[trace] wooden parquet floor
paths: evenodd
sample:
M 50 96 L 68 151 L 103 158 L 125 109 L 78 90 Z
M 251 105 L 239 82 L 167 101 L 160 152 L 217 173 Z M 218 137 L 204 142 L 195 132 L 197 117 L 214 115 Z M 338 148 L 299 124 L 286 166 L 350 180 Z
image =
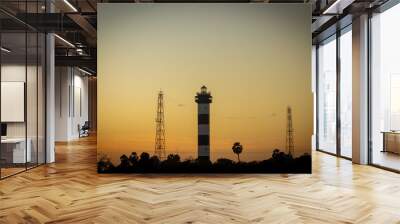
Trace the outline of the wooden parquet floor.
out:
M 400 223 L 400 175 L 368 166 L 353 165 L 348 161 L 317 152 L 313 153 L 313 175 L 143 175 L 126 174 L 110 175 L 100 175 L 96 173 L 96 140 L 92 137 L 80 141 L 57 145 L 57 162 L 0 181 L 0 223 L 145 223 L 210 223 L 214 224 L 225 223 L 366 223 L 377 224 Z

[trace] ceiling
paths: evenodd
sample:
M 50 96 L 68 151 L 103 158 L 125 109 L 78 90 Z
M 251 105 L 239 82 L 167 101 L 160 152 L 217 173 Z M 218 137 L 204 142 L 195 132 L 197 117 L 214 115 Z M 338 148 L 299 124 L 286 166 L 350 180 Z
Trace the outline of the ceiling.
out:
M 29 28 L 33 31 L 48 32 L 54 32 L 59 36 L 56 38 L 56 65 L 65 66 L 63 65 L 78 66 L 96 72 L 97 38 L 97 3 L 142 3 L 153 2 L 160 3 L 183 2 L 211 2 L 244 3 L 246 2 L 264 4 L 262 3 L 308 3 L 312 5 L 313 15 L 312 22 L 312 27 L 313 39 L 318 41 L 319 36 L 329 35 L 326 31 L 335 24 L 339 20 L 345 17 L 377 6 L 388 0 L 339 0 L 337 5 L 336 0 L 205 0 L 199 1 L 177 0 L 47 0 L 47 5 L 45 0 L 26 1 L 24 0 L 1 0 L 0 5 L 0 19 L 2 31 L 5 33 L 4 38 L 9 38 L 8 42 L 14 42 L 11 47 L 24 46 L 22 35 L 17 33 Z M 27 51 L 30 51 L 30 44 Z

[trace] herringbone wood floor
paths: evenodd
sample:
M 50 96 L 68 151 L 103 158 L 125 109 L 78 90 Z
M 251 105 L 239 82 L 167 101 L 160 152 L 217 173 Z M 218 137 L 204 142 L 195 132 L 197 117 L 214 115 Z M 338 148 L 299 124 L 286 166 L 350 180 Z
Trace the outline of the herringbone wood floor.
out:
M 96 173 L 96 143 L 94 138 L 87 138 L 80 141 L 57 145 L 57 163 L 40 167 L 10 178 L 0 181 L 0 223 L 175 223 L 333 223 L 400 223 L 400 175 L 368 166 L 353 165 L 348 161 L 317 152 L 313 153 L 313 175 L 307 175 L 138 175 L 121 174 L 115 175 L 100 175 Z

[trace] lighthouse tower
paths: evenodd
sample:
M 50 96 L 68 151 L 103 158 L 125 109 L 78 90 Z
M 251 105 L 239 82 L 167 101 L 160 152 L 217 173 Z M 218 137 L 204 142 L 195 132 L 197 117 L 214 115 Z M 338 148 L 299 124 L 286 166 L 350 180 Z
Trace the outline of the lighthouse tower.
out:
M 210 112 L 210 104 L 212 101 L 212 97 L 210 93 L 211 92 L 207 92 L 207 88 L 206 86 L 202 86 L 200 92 L 197 93 L 195 97 L 195 101 L 198 105 L 198 159 L 205 160 L 210 160 L 210 128 L 209 124 L 210 118 L 209 114 Z

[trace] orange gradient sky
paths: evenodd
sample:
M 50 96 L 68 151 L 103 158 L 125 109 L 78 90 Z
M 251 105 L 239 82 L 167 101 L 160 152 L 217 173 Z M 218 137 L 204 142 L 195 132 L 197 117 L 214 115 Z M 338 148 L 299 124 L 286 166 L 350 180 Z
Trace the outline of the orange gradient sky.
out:
M 310 29 L 311 11 L 308 5 L 294 4 L 99 4 L 98 23 L 98 152 L 109 156 L 116 163 L 120 155 L 145 151 L 153 153 L 154 149 L 157 94 L 160 89 L 164 91 L 166 137 L 167 153 L 179 153 L 186 156 L 197 157 L 197 105 L 194 101 L 194 96 L 202 85 L 206 85 L 213 96 L 210 115 L 210 137 L 212 158 L 223 156 L 232 159 L 236 158 L 231 149 L 232 145 L 235 141 L 240 141 L 244 147 L 242 157 L 246 160 L 259 160 L 269 158 L 274 148 L 284 149 L 286 133 L 286 106 L 291 105 L 293 112 L 295 151 L 296 156 L 311 151 L 312 120 L 311 65 L 311 35 Z

